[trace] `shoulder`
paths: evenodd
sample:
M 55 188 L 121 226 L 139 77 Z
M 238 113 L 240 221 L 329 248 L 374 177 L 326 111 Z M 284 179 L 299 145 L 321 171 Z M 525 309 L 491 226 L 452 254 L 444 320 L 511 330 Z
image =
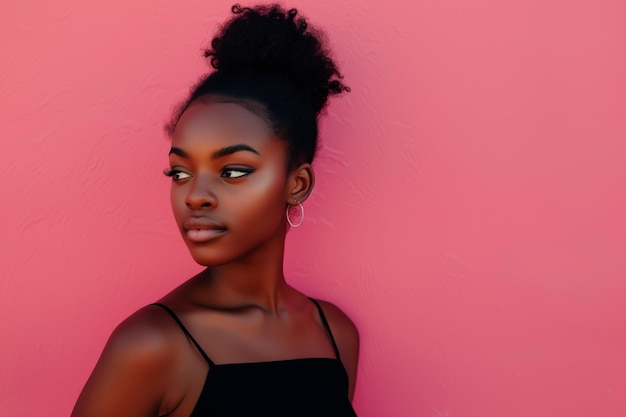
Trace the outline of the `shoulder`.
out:
M 337 306 L 329 302 L 321 300 L 317 300 L 321 306 L 327 320 L 340 354 L 342 362 L 348 375 L 349 381 L 349 397 L 352 398 L 355 386 L 359 355 L 360 339 L 358 329 L 351 319 Z
M 332 303 L 322 300 L 317 300 L 322 308 L 330 326 L 334 337 L 340 348 L 340 354 L 341 352 L 341 347 L 349 348 L 355 346 L 358 350 L 359 338 L 358 329 L 351 319 L 338 307 Z
M 176 353 L 175 345 L 172 336 L 178 330 L 175 323 L 162 308 L 154 306 L 147 306 L 134 313 L 119 324 L 112 333 L 107 343 L 103 354 L 113 355 L 124 361 L 150 362 L 155 360 L 161 362 Z
M 176 325 L 167 313 L 156 307 L 147 306 L 139 310 L 120 323 L 112 333 L 92 373 L 84 387 L 77 402 L 72 416 L 100 416 L 111 415 L 124 416 L 131 412 L 138 416 L 148 415 L 155 410 L 161 410 L 168 390 L 169 381 L 176 367 L 179 349 L 178 337 L 171 337 L 177 329 Z

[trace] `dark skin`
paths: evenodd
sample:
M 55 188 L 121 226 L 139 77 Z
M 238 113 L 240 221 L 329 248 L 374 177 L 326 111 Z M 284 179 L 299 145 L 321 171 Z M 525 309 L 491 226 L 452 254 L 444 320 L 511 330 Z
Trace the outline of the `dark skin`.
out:
M 210 97 L 194 102 L 183 114 L 173 134 L 170 163 L 173 173 L 171 199 L 174 216 L 194 260 L 208 268 L 159 300 L 172 308 L 216 364 L 275 361 L 314 357 L 335 358 L 332 345 L 314 305 L 305 295 L 287 284 L 283 272 L 284 243 L 288 226 L 285 215 L 286 206 L 305 201 L 311 192 L 314 182 L 313 170 L 308 162 L 288 171 L 285 143 L 273 133 L 265 121 L 242 106 L 221 97 Z M 115 329 L 75 406 L 72 417 L 153 417 L 158 416 L 189 417 L 199 397 L 209 366 L 166 312 L 156 306 L 147 306 L 133 314 Z M 335 305 L 320 301 L 336 341 L 349 378 L 349 399 L 354 394 L 359 344 L 358 332 L 348 317 Z

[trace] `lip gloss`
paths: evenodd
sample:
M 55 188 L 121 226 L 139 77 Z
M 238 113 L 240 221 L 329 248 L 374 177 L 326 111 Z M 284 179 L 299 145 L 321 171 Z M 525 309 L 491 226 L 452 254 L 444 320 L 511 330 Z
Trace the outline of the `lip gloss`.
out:
M 224 234 L 226 230 L 216 229 L 202 229 L 198 230 L 189 230 L 186 232 L 188 240 L 189 240 L 195 243 L 202 243 L 207 242 L 216 238 Z

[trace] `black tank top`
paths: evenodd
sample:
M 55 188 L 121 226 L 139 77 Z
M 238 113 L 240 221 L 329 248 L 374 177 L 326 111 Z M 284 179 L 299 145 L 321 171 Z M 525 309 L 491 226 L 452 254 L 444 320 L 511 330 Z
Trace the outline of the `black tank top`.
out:
M 348 398 L 348 377 L 340 358 L 339 352 L 324 314 L 318 302 L 311 298 L 317 307 L 321 319 L 332 343 L 336 358 L 309 358 L 262 362 L 225 364 L 215 364 L 207 355 L 171 309 L 165 305 L 158 303 L 152 304 L 159 306 L 167 311 L 209 364 L 209 371 L 199 398 L 190 417 L 338 417 L 357 417 Z

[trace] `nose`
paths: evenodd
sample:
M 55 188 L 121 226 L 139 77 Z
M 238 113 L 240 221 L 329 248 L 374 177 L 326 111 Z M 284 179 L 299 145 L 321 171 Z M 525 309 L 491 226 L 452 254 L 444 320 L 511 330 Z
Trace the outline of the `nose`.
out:
M 197 175 L 192 183 L 185 200 L 186 206 L 191 209 L 197 210 L 217 207 L 217 199 L 213 191 L 213 188 L 207 176 Z

